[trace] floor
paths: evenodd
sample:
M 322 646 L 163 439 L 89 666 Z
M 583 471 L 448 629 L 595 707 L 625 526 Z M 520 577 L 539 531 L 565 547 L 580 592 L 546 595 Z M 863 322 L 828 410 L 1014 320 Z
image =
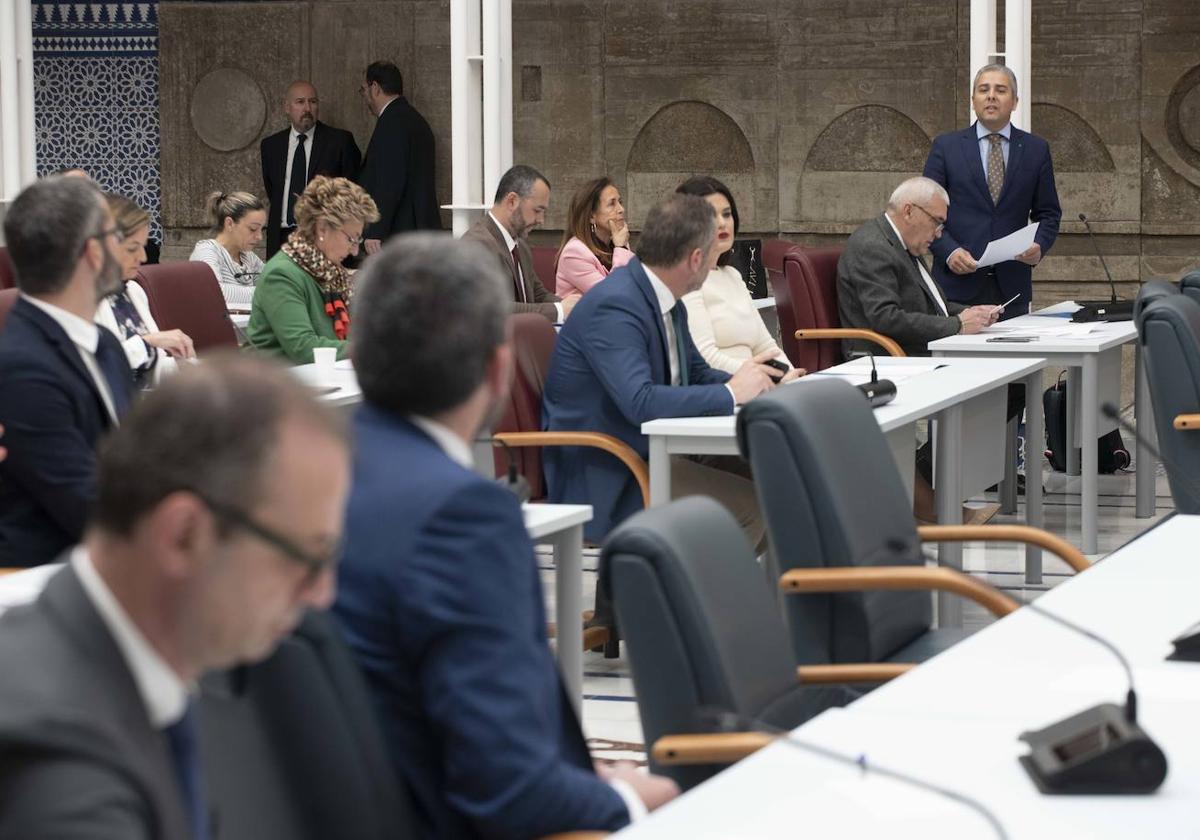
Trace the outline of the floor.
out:
M 597 758 L 646 760 L 632 677 L 625 659 L 605 660 L 600 653 L 584 654 L 584 687 L 583 726 L 594 754 Z M 1166 479 L 1159 465 L 1156 483 L 1156 512 L 1152 519 L 1137 519 L 1134 514 L 1134 472 L 1100 477 L 1099 554 L 1088 559 L 1096 560 L 1112 552 L 1173 510 Z M 1023 573 L 1024 547 L 975 543 L 964 547 L 964 568 L 1020 599 L 1033 598 L 1071 576 L 1070 568 L 1055 558 L 1045 554 L 1043 585 L 1025 586 Z M 1078 491 L 1060 474 L 1047 474 L 1043 483 L 1046 490 L 1044 501 L 1046 529 L 1077 545 L 1080 539 L 1081 512 Z M 554 572 L 552 558 L 546 549 L 538 548 L 549 615 L 553 613 Z M 592 604 L 599 550 L 588 549 L 584 551 L 585 604 Z M 963 611 L 967 627 L 981 628 L 994 619 L 980 607 L 968 601 Z M 1024 523 L 1023 496 L 1016 516 L 997 515 L 993 523 Z M 992 493 L 974 501 L 996 500 Z

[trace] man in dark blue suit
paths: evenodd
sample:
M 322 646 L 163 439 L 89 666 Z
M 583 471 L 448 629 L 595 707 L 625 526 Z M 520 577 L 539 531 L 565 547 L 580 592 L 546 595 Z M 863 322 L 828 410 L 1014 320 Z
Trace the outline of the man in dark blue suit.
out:
M 762 364 L 773 352 L 748 361 L 733 376 L 709 367 L 696 348 L 688 330 L 686 308 L 677 300 L 700 287 L 715 261 L 716 214 L 704 199 L 676 194 L 649 212 L 638 244 L 639 257 L 613 272 L 580 300 L 558 336 L 544 390 L 544 427 L 551 431 L 591 431 L 613 435 L 648 459 L 648 445 L 640 424 L 658 418 L 732 414 L 736 406 L 773 387 L 774 369 Z M 613 456 L 596 449 L 571 447 L 547 449 L 544 458 L 551 501 L 592 504 L 595 515 L 586 528 L 589 538 L 598 540 L 642 506 L 642 499 L 632 474 Z M 715 497 L 738 518 L 752 543 L 762 549 L 764 532 L 747 466 L 739 458 L 672 458 L 672 485 L 676 495 L 700 494 Z
M 355 418 L 356 456 L 335 614 L 370 684 L 393 761 L 412 793 L 424 838 L 527 838 L 573 830 L 616 830 L 636 813 L 663 803 L 678 791 L 672 782 L 625 768 L 594 768 L 572 707 L 565 697 L 547 642 L 542 589 L 534 553 L 516 496 L 473 471 L 470 444 L 508 393 L 513 353 L 506 334 L 508 283 L 491 254 L 476 244 L 419 232 L 398 237 L 366 265 L 358 281 L 352 354 L 365 399 Z
M 99 189 L 88 179 L 54 176 L 30 185 L 11 204 L 3 224 L 20 294 L 0 335 L 0 423 L 5 427 L 9 456 L 0 467 L 0 566 L 30 566 L 48 562 L 81 538 L 95 490 L 95 449 L 98 438 L 116 424 L 129 406 L 133 391 L 131 372 L 116 336 L 92 321 L 99 301 L 122 287 L 117 227 Z
M 979 70 L 973 83 L 972 102 L 978 121 L 966 130 L 943 134 L 934 140 L 923 174 L 945 187 L 950 195 L 949 213 L 943 235 L 930 246 L 934 257 L 934 276 L 950 300 L 966 305 L 1000 304 L 1019 294 L 1020 298 L 1005 307 L 1003 318 L 1018 316 L 1028 312 L 1032 296 L 1032 269 L 1047 253 L 1057 237 L 1061 214 L 1049 146 L 1044 139 L 1013 127 L 1009 119 L 1017 103 L 1017 81 L 1011 69 L 994 63 Z M 989 242 L 1023 228 L 1032 221 L 1040 223 L 1033 245 L 1016 259 L 982 269 L 976 264 Z

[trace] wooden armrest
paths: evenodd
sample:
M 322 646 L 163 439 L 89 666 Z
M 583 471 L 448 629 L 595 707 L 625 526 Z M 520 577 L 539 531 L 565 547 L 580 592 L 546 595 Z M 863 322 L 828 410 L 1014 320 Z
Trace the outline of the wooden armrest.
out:
M 694 734 L 663 736 L 651 746 L 651 755 L 658 764 L 667 766 L 705 764 L 729 764 L 739 760 L 769 744 L 776 737 L 766 733 L 752 732 Z
M 793 569 L 780 576 L 780 588 L 793 593 L 840 592 L 881 589 L 930 589 L 951 592 L 975 601 L 1000 618 L 1018 609 L 1017 602 L 993 587 L 972 577 L 948 568 L 932 568 L 920 566 L 883 566 L 879 567 L 846 567 Z
M 918 535 L 922 541 L 932 542 L 998 541 L 1027 543 L 1036 545 L 1058 556 L 1077 573 L 1090 569 L 1090 563 L 1080 551 L 1060 537 L 1039 529 L 1020 525 L 930 525 L 918 527 Z
M 837 664 L 805 665 L 797 667 L 797 672 L 800 682 L 808 684 L 848 683 L 865 682 L 885 682 L 903 674 L 915 666 L 915 663 L 855 663 L 853 664 Z
M 498 441 L 512 447 L 581 446 L 597 448 L 612 454 L 628 467 L 637 481 L 642 494 L 644 507 L 650 507 L 649 473 L 647 464 L 638 453 L 622 441 L 610 435 L 592 432 L 577 432 L 545 431 L 543 432 L 500 432 L 493 434 L 493 441 Z
M 1175 417 L 1173 421 L 1173 427 L 1177 430 L 1189 430 L 1200 429 L 1200 414 L 1180 414 Z
M 19 567 L 0 567 L 0 576 L 27 570 L 25 568 Z
M 599 840 L 611 836 L 610 833 L 601 831 L 578 831 L 574 832 L 560 833 L 542 837 L 541 840 Z
M 871 330 L 855 328 L 826 328 L 818 329 L 796 329 L 795 336 L 796 340 L 813 339 L 858 339 L 870 341 L 884 348 L 890 356 L 899 357 L 907 356 L 897 342 L 886 336 Z

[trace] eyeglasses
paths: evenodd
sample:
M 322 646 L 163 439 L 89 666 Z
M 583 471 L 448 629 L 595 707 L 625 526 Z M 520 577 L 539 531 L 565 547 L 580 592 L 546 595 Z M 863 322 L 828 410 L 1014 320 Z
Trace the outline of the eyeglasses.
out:
M 363 236 L 353 237 L 346 233 L 342 228 L 338 227 L 337 230 L 343 234 L 343 235 L 352 246 L 362 246 L 365 240 Z
M 235 527 L 247 532 L 278 550 L 289 560 L 298 564 L 306 569 L 301 588 L 306 588 L 314 582 L 326 571 L 334 567 L 341 552 L 339 546 L 327 556 L 315 555 L 297 546 L 292 540 L 265 526 L 233 507 L 211 501 L 195 491 L 191 490 L 212 512 L 216 517 Z
M 119 228 L 115 226 L 110 228 L 102 230 L 92 235 L 88 236 L 80 250 L 81 256 L 86 250 L 86 245 L 87 241 L 96 240 L 101 241 L 110 236 L 114 237 L 118 245 L 122 244 L 125 240 L 125 236 Z
M 941 232 L 944 228 L 947 220 L 934 215 L 920 205 L 914 203 L 912 206 L 916 207 L 937 224 L 934 232 Z

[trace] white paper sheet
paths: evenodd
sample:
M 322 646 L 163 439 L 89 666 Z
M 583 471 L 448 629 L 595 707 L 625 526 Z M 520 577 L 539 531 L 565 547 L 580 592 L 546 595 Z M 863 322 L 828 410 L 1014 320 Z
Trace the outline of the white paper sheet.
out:
M 987 246 L 984 253 L 977 262 L 977 266 L 981 268 L 993 265 L 1013 259 L 1030 248 L 1034 243 L 1034 239 L 1039 226 L 1039 222 L 1034 222 L 1021 229 L 1000 239 L 990 242 Z

